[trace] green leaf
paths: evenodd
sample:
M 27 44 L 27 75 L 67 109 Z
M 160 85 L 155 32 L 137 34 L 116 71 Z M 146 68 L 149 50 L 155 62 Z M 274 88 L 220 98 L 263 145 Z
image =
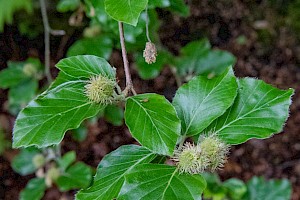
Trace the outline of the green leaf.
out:
M 108 15 L 110 15 L 113 19 L 136 26 L 141 12 L 146 8 L 148 1 L 149 0 L 105 0 L 105 9 Z
M 64 171 L 74 162 L 76 161 L 76 153 L 73 151 L 69 151 L 71 152 L 68 152 L 62 156 L 62 157 L 57 160 L 57 162 L 61 170 Z
M 244 200 L 254 200 L 258 199 L 269 200 L 290 200 L 291 198 L 291 193 L 292 191 L 291 184 L 287 179 L 266 181 L 263 177 L 253 177 L 247 184 L 247 193 L 243 199 Z
M 4 27 L 5 23 L 11 24 L 13 20 L 14 13 L 20 10 L 24 10 L 28 13 L 31 13 L 33 9 L 33 5 L 32 0 L 8 0 L 10 1 L 1 0 L 0 3 L 0 32 L 2 32 Z
M 35 145 L 39 147 L 44 147 L 60 143 L 66 131 L 72 129 L 78 128 L 83 120 L 94 116 L 106 106 L 103 105 L 95 104 L 88 100 L 84 91 L 84 87 L 89 79 L 90 77 L 99 75 L 100 74 L 111 78 L 115 78 L 115 71 L 104 59 L 94 56 L 76 56 L 61 60 L 56 66 L 61 70 L 59 76 L 49 89 L 40 95 L 34 100 L 30 102 L 28 106 L 20 112 L 16 120 L 13 135 L 13 148 Z
M 81 80 L 87 80 L 91 78 L 91 76 L 96 76 L 100 74 L 109 78 L 114 79 L 116 75 L 115 69 L 111 67 L 109 63 L 104 59 L 96 56 L 90 55 L 78 55 L 80 56 L 75 56 L 63 59 L 60 62 L 56 64 L 56 67 L 66 74 L 69 77 L 66 79 L 71 81 L 80 79 Z M 72 79 L 69 78 L 72 77 Z
M 197 74 L 214 74 L 218 75 L 224 72 L 228 66 L 233 66 L 236 61 L 236 58 L 230 53 L 225 51 L 219 50 L 213 50 L 211 51 L 201 59 L 199 60 L 198 65 L 199 66 L 201 66 L 201 68 L 197 68 L 195 72 Z
M 152 79 L 156 78 L 159 74 L 161 70 L 164 66 L 166 63 L 170 61 L 171 56 L 168 52 L 164 51 L 160 51 L 162 52 L 158 52 L 157 58 L 156 62 L 152 64 L 148 64 L 145 62 L 145 58 L 140 53 L 137 57 L 136 66 L 138 70 L 138 72 L 141 78 L 145 80 Z
M 207 39 L 203 39 L 201 40 L 192 42 L 183 47 L 181 51 L 181 56 L 176 59 L 175 63 L 178 75 L 188 78 L 187 79 L 196 75 L 203 74 L 212 76 L 221 74 L 230 66 L 234 64 L 236 60 L 234 56 L 230 53 L 225 51 L 217 50 L 211 50 L 211 45 Z
M 204 199 L 208 199 L 219 200 L 225 199 L 226 195 L 226 191 L 224 187 L 223 188 L 222 183 L 218 175 L 214 173 L 208 173 L 204 172 L 206 173 L 200 174 L 205 178 L 207 185 L 207 187 L 205 188 L 203 196 L 204 196 Z
M 88 131 L 87 127 L 81 124 L 79 128 L 72 130 L 72 135 L 71 135 L 74 140 L 81 142 L 85 140 L 87 136 L 88 132 Z
M 105 156 L 98 166 L 97 173 L 94 178 L 94 183 L 90 188 L 83 190 L 79 191 L 76 196 L 76 200 L 95 200 L 93 199 L 109 200 L 113 199 L 117 197 L 125 180 L 124 176 L 129 173 L 138 165 L 144 163 L 148 163 L 152 161 L 156 156 L 144 147 L 139 146 L 135 145 L 128 145 L 120 147 L 116 150 Z
M 116 105 L 108 105 L 105 109 L 105 111 L 104 116 L 106 120 L 115 126 L 121 126 L 123 124 L 124 112 L 123 108 Z
M 9 67 L 5 69 L 0 72 L 0 88 L 6 89 L 10 87 L 12 87 L 17 85 L 23 81 L 28 79 L 28 78 L 23 72 L 23 66 L 19 64 L 17 65 L 12 66 L 14 67 Z
M 169 7 L 171 5 L 170 0 L 149 0 L 148 7 L 148 9 L 153 9 L 157 7 L 162 8 Z
M 38 88 L 38 81 L 35 79 L 29 79 L 22 82 L 16 86 L 10 88 L 8 95 L 9 103 L 9 110 L 11 114 L 17 115 L 19 111 L 27 105 L 29 101 L 33 99 L 35 96 L 37 92 Z
M 245 194 L 247 192 L 247 188 L 244 182 L 240 180 L 235 178 L 232 178 L 227 180 L 223 183 L 223 187 L 227 189 L 227 194 L 230 198 L 230 199 L 234 200 L 238 200 L 242 199 L 242 198 Z
M 62 12 L 62 13 L 70 11 L 74 11 L 78 8 L 80 4 L 80 0 L 60 0 L 57 5 L 57 11 Z
M 251 138 L 265 138 L 269 137 L 274 133 L 280 132 L 288 116 L 288 112 L 291 101 L 291 97 L 293 93 L 293 89 L 285 90 L 280 90 L 262 81 L 251 78 L 244 78 L 239 80 L 239 91 L 234 103 L 227 111 L 224 115 L 220 117 L 210 125 L 206 132 L 212 131 L 229 144 L 240 144 Z
M 180 121 L 177 116 L 174 107 L 163 96 L 156 94 L 141 94 L 127 98 L 125 109 L 125 122 L 133 136 L 137 140 L 144 146 L 152 150 L 153 152 L 164 155 L 172 155 L 178 138 L 180 133 Z
M 33 159 L 35 155 L 39 154 L 40 152 L 38 149 L 34 148 L 25 148 L 27 149 L 22 149 L 20 153 L 16 156 L 14 158 L 12 161 L 12 166 L 13 170 L 20 174 L 24 176 L 32 173 L 36 171 L 37 169 L 33 163 Z
M 184 0 L 170 0 L 171 6 L 170 4 L 169 10 L 170 10 L 179 14 L 182 16 L 187 17 L 190 13 L 189 7 L 185 4 Z
M 56 181 L 57 186 L 58 186 L 61 191 L 67 191 L 73 189 L 81 188 L 85 188 L 89 186 L 91 182 L 92 178 L 92 171 L 90 167 L 83 163 L 79 162 L 69 167 Z
M 43 178 L 34 178 L 29 181 L 24 190 L 21 191 L 20 196 L 20 200 L 39 200 L 43 197 L 46 190 L 46 186 L 45 179 Z
M 44 147 L 60 143 L 66 131 L 72 129 L 77 128 L 84 119 L 89 118 L 97 114 L 105 106 L 95 104 L 88 100 L 84 93 L 85 82 L 81 80 L 76 81 L 70 81 L 40 95 L 35 100 L 31 101 L 27 107 L 19 113 L 15 124 L 13 136 L 13 147 L 15 148 L 35 145 L 39 147 Z
M 173 104 L 182 123 L 182 134 L 190 136 L 198 134 L 202 131 L 214 120 L 218 117 L 222 115 L 232 104 L 237 93 L 237 86 L 236 79 L 230 66 L 222 75 L 209 80 L 207 77 L 201 76 L 196 77 L 186 84 L 180 87 L 176 93 L 175 98 L 174 96 Z
M 175 167 L 166 165 L 156 164 L 144 164 L 136 167 L 128 174 L 125 177 L 125 182 L 121 190 L 118 200 L 137 200 L 141 199 L 146 200 L 188 200 L 201 200 L 202 193 L 206 186 L 206 182 L 200 175 L 180 174 L 177 171 Z
M 68 57 L 72 56 L 83 55 L 93 55 L 105 58 L 105 59 L 109 59 L 111 55 L 112 51 L 112 46 L 113 46 L 111 38 L 105 35 L 95 37 L 91 38 L 85 38 L 78 40 L 68 49 L 67 54 Z

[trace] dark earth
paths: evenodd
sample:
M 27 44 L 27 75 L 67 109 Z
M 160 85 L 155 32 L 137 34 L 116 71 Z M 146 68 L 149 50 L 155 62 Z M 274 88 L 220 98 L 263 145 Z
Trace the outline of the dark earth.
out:
M 296 33 L 286 24 L 277 24 L 276 19 L 280 17 L 265 1 L 235 0 L 230 1 L 224 0 L 213 1 L 209 0 L 193 0 L 188 2 L 191 8 L 191 15 L 187 18 L 180 17 L 163 10 L 158 10 L 162 23 L 159 33 L 162 44 L 174 54 L 178 54 L 180 48 L 189 42 L 204 37 L 208 37 L 214 47 L 230 51 L 238 58 L 234 69 L 237 77 L 256 77 L 281 89 L 294 88 L 296 91 L 294 95 L 289 118 L 283 132 L 265 140 L 258 140 L 254 139 L 232 148 L 229 160 L 224 169 L 218 172 L 223 180 L 234 177 L 247 181 L 253 176 L 264 176 L 268 178 L 287 178 L 293 183 L 293 200 L 300 200 L 300 135 L 300 76 L 300 43 Z M 76 142 L 71 138 L 70 134 L 66 134 L 62 144 L 62 153 L 73 150 L 77 153 L 78 159 L 96 168 L 103 156 L 122 145 L 135 142 L 125 126 L 115 127 L 101 119 L 97 123 L 89 125 L 89 131 L 87 139 L 83 142 Z M 14 26 L 6 26 L 4 33 L 0 33 L 0 69 L 6 68 L 6 60 L 25 60 L 28 56 L 43 57 L 42 35 L 33 40 L 22 36 Z M 10 166 L 11 159 L 17 154 L 18 150 L 7 150 L 0 158 L 0 199 L 10 200 L 17 199 L 20 191 L 34 175 L 23 177 L 15 173 Z M 138 77 L 136 70 L 132 69 L 134 86 L 138 93 L 149 92 L 155 92 L 165 95 L 168 99 L 172 99 L 177 87 L 171 72 L 167 66 L 155 80 L 143 81 Z M 11 132 L 15 117 L 10 115 L 5 109 L 7 98 L 7 90 L 0 90 L 0 123 L 7 134 L 7 138 L 11 138 Z M 62 38 L 62 43 L 57 37 L 52 46 L 52 67 L 64 54 L 64 50 L 68 48 L 78 35 L 74 35 Z M 73 199 L 74 191 L 67 193 L 60 193 L 55 187 L 47 190 L 44 199 Z M 110 61 L 113 66 L 120 66 L 117 70 L 120 83 L 123 84 L 124 77 L 120 52 L 115 50 Z M 268 38 L 263 36 L 261 26 L 270 33 Z M 243 42 L 239 42 L 241 36 L 247 39 Z M 53 76 L 57 73 L 53 67 Z M 58 44 L 64 43 L 64 47 Z

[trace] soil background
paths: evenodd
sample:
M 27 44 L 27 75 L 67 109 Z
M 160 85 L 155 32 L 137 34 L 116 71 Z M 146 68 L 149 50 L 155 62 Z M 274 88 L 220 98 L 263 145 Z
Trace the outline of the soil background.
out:
M 286 24 L 275 23 L 281 19 L 272 8 L 264 1 L 233 0 L 229 1 L 225 0 L 212 1 L 208 0 L 188 1 L 191 9 L 191 15 L 186 18 L 176 16 L 165 10 L 157 10 L 162 21 L 162 25 L 159 31 L 160 38 L 163 45 L 173 53 L 178 54 L 180 48 L 189 42 L 204 37 L 208 37 L 214 47 L 230 51 L 237 57 L 237 62 L 234 68 L 237 77 L 256 77 L 281 89 L 294 88 L 295 92 L 289 118 L 283 132 L 265 140 L 258 140 L 254 139 L 232 148 L 229 160 L 224 169 L 218 172 L 223 180 L 234 177 L 247 181 L 253 176 L 264 176 L 268 178 L 288 178 L 293 184 L 293 200 L 300 200 L 300 194 L 300 79 L 300 47 L 299 43 L 300 33 L 295 32 Z M 79 143 L 74 141 L 67 133 L 62 144 L 62 153 L 75 149 L 78 159 L 96 168 L 104 155 L 124 144 L 136 143 L 125 126 L 116 127 L 99 118 L 99 122 L 88 126 L 89 133 L 86 141 Z M 43 34 L 33 40 L 21 35 L 15 26 L 6 26 L 4 32 L 0 34 L 0 69 L 5 69 L 7 60 L 23 61 L 29 56 L 43 57 Z M 7 150 L 0 158 L 0 199 L 11 200 L 18 199 L 19 192 L 34 175 L 23 177 L 15 173 L 10 166 L 11 159 L 17 154 L 18 150 Z M 171 72 L 167 66 L 155 80 L 143 81 L 138 77 L 136 70 L 132 67 L 133 80 L 137 93 L 154 92 L 165 95 L 168 99 L 172 99 L 177 87 Z M 11 138 L 11 132 L 15 118 L 6 111 L 7 90 L 0 90 L 0 123 L 7 134 L 7 138 Z M 60 40 L 53 38 L 52 47 L 52 67 L 64 55 L 64 51 L 75 41 L 79 33 L 74 34 Z M 47 189 L 44 199 L 72 199 L 75 192 L 61 193 L 55 188 Z M 114 51 L 109 63 L 115 66 L 120 66 L 117 70 L 119 79 L 123 80 L 124 76 L 120 51 Z M 267 30 L 269 37 L 264 37 L 263 31 Z M 239 42 L 241 36 L 247 39 L 243 42 Z M 57 72 L 53 67 L 52 72 L 55 77 Z M 58 56 L 54 52 L 59 52 L 63 52 Z M 62 40 L 65 46 L 61 47 Z

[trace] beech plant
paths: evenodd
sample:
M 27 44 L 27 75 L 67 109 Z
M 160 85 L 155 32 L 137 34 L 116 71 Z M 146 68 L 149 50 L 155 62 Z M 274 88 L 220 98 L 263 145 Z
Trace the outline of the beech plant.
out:
M 201 173 L 215 171 L 224 166 L 231 146 L 243 143 L 252 138 L 264 139 L 282 131 L 283 126 L 288 117 L 293 89 L 281 90 L 255 78 L 237 78 L 234 74 L 233 67 L 229 66 L 216 76 L 196 75 L 178 88 L 172 102 L 168 101 L 164 96 L 153 93 L 137 94 L 134 89 L 126 53 L 123 23 L 136 26 L 141 12 L 147 8 L 148 0 L 105 0 L 105 10 L 109 16 L 118 21 L 121 47 L 126 79 L 126 87 L 122 89 L 118 84 L 118 79 L 115 69 L 103 58 L 91 55 L 72 56 L 61 60 L 56 65 L 60 72 L 49 88 L 29 103 L 19 114 L 16 120 L 13 133 L 13 148 L 34 147 L 43 148 L 60 144 L 67 130 L 78 128 L 83 121 L 96 115 L 110 105 L 124 104 L 125 110 L 124 116 L 125 122 L 130 132 L 141 145 L 124 145 L 105 156 L 99 164 L 93 183 L 89 187 L 78 191 L 75 198 L 79 200 L 106 199 L 134 200 L 173 199 L 201 199 L 207 183 Z M 149 63 L 155 63 L 157 54 L 153 43 L 145 43 L 144 58 Z M 40 184 L 44 179 L 38 179 L 36 184 Z

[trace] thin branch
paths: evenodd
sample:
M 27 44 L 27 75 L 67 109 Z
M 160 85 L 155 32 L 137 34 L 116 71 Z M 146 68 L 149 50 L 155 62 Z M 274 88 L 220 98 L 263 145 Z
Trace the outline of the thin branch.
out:
M 52 83 L 52 79 L 50 71 L 50 34 L 57 35 L 64 35 L 65 33 L 65 31 L 61 30 L 52 30 L 49 25 L 47 13 L 46 7 L 45 0 L 40 0 L 40 3 L 42 16 L 44 28 L 44 34 L 45 52 L 45 74 L 47 78 L 48 83 Z
M 119 26 L 120 41 L 121 45 L 122 55 L 123 59 L 124 67 L 126 82 L 125 94 L 129 92 L 130 91 L 135 95 L 136 93 L 133 88 L 133 86 L 130 72 L 128 58 L 127 59 L 127 54 L 125 44 L 124 33 L 123 26 L 122 22 L 118 22 Z

